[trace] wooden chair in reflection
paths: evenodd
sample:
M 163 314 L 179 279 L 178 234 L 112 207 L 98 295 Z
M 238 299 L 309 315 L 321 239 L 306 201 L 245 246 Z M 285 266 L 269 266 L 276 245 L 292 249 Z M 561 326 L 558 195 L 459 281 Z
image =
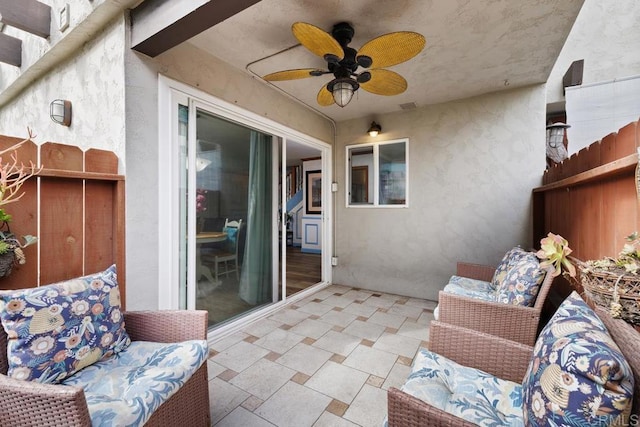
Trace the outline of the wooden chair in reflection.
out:
M 203 261 L 214 264 L 214 279 L 218 283 L 220 274 L 224 273 L 226 278 L 230 273 L 235 272 L 237 281 L 239 281 L 239 275 L 238 250 L 240 233 L 242 226 L 242 219 L 230 221 L 227 217 L 222 231 L 227 234 L 226 240 L 221 247 L 216 249 L 210 253 L 202 254 Z M 220 264 L 224 264 L 224 269 L 220 271 Z

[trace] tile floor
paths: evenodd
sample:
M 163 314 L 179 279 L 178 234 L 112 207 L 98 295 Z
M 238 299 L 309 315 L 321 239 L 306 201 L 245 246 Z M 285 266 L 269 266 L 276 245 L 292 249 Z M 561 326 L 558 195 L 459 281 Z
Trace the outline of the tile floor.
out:
M 210 345 L 211 356 L 208 362 L 212 424 L 221 427 L 284 426 L 303 427 L 380 426 L 386 414 L 386 390 L 391 386 L 400 386 L 408 375 L 411 362 L 418 348 L 427 344 L 428 328 L 436 302 L 332 285 L 249 326 L 243 330 Z

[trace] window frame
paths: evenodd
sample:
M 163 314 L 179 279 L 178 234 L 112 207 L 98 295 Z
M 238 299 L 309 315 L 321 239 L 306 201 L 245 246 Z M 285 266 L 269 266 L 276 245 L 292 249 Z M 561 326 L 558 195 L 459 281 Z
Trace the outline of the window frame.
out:
M 399 138 L 399 139 L 353 144 L 345 146 L 345 174 L 346 180 L 345 191 L 345 206 L 348 208 L 409 208 L 409 138 Z M 380 194 L 379 190 L 380 186 L 380 147 L 384 145 L 404 143 L 405 153 L 405 175 L 404 179 L 405 183 L 405 196 L 404 203 L 400 204 L 380 204 Z M 358 149 L 362 149 L 368 147 L 372 147 L 373 165 L 373 172 L 370 176 L 373 181 L 373 199 L 372 203 L 364 203 L 360 204 L 351 202 L 351 182 L 352 178 L 351 163 L 351 150 Z

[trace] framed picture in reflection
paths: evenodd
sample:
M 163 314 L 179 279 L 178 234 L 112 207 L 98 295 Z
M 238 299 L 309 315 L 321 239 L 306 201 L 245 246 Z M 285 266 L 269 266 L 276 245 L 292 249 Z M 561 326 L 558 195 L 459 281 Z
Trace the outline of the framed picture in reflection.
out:
M 321 214 L 322 210 L 322 195 L 321 190 L 322 186 L 321 175 L 321 170 L 306 171 L 306 182 L 305 186 L 306 190 L 306 214 Z

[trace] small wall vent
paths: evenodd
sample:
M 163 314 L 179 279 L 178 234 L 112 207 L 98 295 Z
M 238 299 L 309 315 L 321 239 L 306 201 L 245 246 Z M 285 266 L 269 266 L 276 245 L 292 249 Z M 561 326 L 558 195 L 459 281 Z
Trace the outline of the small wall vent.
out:
M 399 105 L 402 110 L 409 110 L 417 108 L 415 102 L 411 102 L 402 104 Z

